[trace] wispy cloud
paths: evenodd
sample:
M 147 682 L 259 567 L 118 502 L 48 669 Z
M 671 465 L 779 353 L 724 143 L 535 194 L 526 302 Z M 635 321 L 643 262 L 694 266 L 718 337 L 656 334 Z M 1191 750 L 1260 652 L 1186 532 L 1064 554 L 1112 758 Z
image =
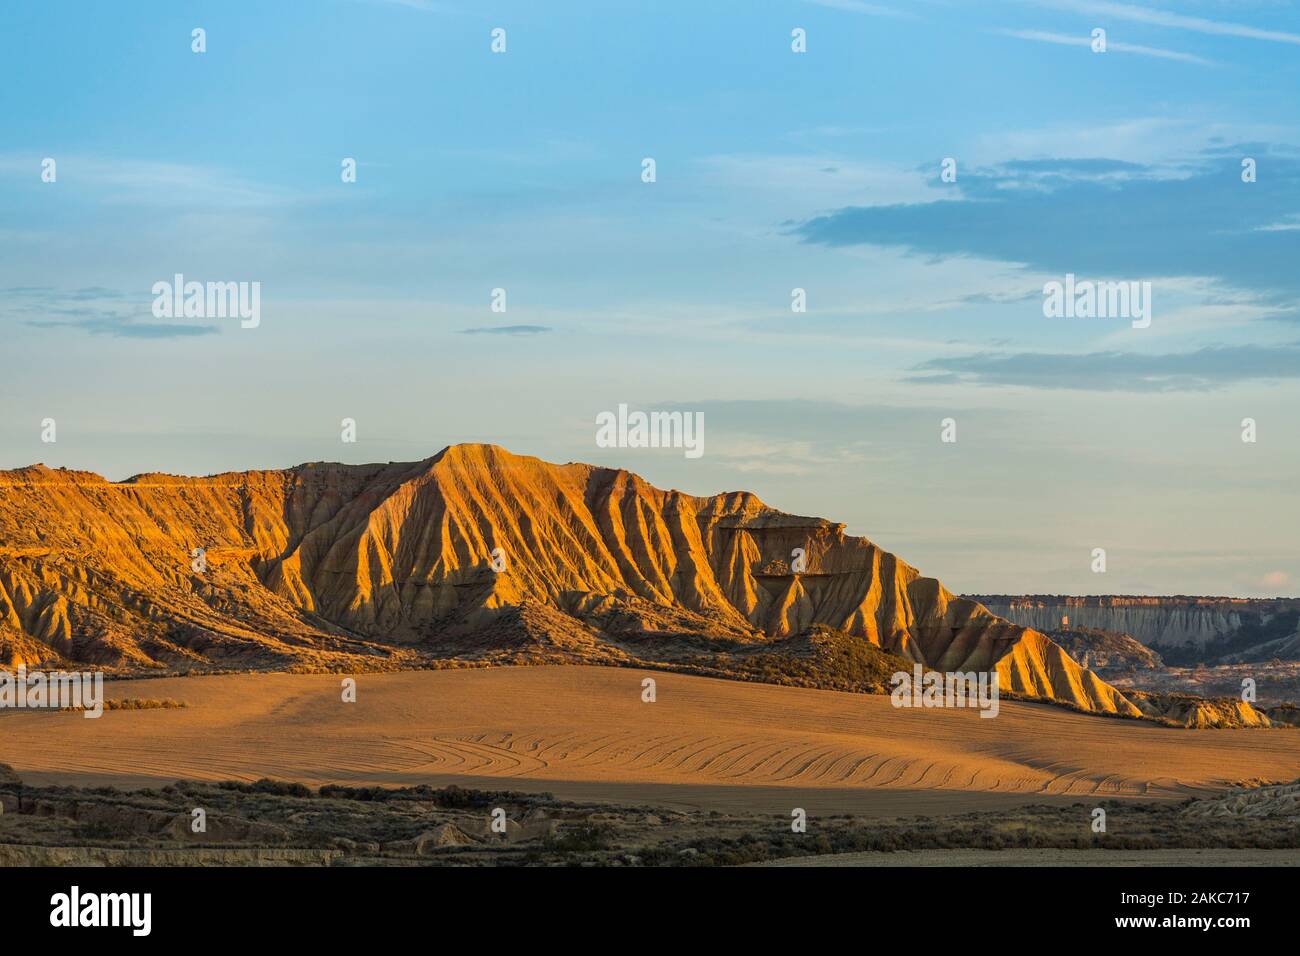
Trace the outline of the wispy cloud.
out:
M 1229 36 L 1300 45 L 1300 34 L 1259 28 L 1241 24 L 1184 15 L 1154 8 L 1099 0 L 1035 0 L 1041 5 L 1102 17 L 1219 36 Z
M 793 154 L 740 154 L 708 155 L 697 161 L 707 185 L 742 191 L 754 197 L 767 195 L 779 201 L 781 208 L 787 210 L 793 195 L 808 209 L 828 208 L 849 200 L 870 204 L 938 198 L 934 185 L 914 169 L 903 168 L 882 162 L 847 158 L 837 153 L 819 152 L 811 155 Z
M 94 191 L 100 201 L 113 204 L 198 206 L 247 209 L 281 205 L 300 197 L 296 191 L 254 182 L 213 166 L 143 159 L 117 159 L 79 155 L 57 156 L 59 189 L 84 187 Z M 0 172 L 34 175 L 40 166 L 40 158 L 26 155 L 7 154 L 0 157 Z
M 432 0 L 358 0 L 362 2 L 375 5 L 398 6 L 425 12 L 438 12 L 446 10 L 445 6 Z
M 935 358 L 920 365 L 909 381 L 924 384 L 963 384 L 1021 386 L 1042 389 L 1149 392 L 1206 391 L 1245 381 L 1300 379 L 1300 342 L 1279 346 L 1242 345 L 1209 347 L 1186 353 L 1148 354 L 1112 351 L 1083 354 L 1019 353 L 981 353 L 967 356 Z
M 1171 60 L 1207 66 L 1216 65 L 1211 61 L 1188 53 L 1134 44 L 1119 41 L 1107 40 L 1106 52 L 1119 52 Z M 1024 30 L 1002 29 L 994 32 L 1007 36 L 1025 40 L 1063 45 L 1089 47 L 1092 41 L 1089 37 L 1070 35 L 1038 30 Z
M 1300 250 L 1300 230 L 1260 228 L 1282 224 L 1300 205 L 1300 159 L 1278 152 L 1260 165 L 1269 175 L 1250 185 L 1241 181 L 1240 157 L 1250 155 L 1239 146 L 1185 168 L 1178 178 L 1155 166 L 1119 167 L 1092 160 L 1057 160 L 1044 165 L 1010 163 L 964 172 L 947 200 L 844 207 L 801 224 L 793 230 L 806 241 L 831 246 L 866 245 L 900 247 L 922 255 L 946 258 L 968 256 L 1019 264 L 1041 273 L 1158 279 L 1202 277 L 1250 294 L 1261 302 L 1284 308 L 1300 305 L 1300 273 L 1293 267 Z M 1026 276 L 1026 292 L 1035 281 Z
M 97 335 L 104 335 L 121 338 L 148 339 L 185 338 L 217 334 L 218 330 L 215 325 L 180 325 L 167 323 L 139 322 L 120 316 L 98 316 L 81 319 L 47 320 L 29 320 L 26 325 L 42 328 L 73 328 Z
M 915 15 L 911 12 L 861 0 L 804 0 L 814 5 L 870 16 L 885 17 L 903 19 L 915 19 Z
M 1010 157 L 1119 156 L 1130 162 L 1161 167 L 1173 175 L 1180 175 L 1188 156 L 1259 156 L 1269 149 L 1268 144 L 1294 139 L 1295 127 L 1282 122 L 1263 125 L 1242 118 L 1230 123 L 1206 119 L 1203 115 L 1188 114 L 1179 116 L 1166 112 L 1163 116 L 1147 113 L 1088 123 L 1057 121 L 1041 126 L 1012 129 L 991 129 L 977 133 L 965 165 L 1001 163 Z
M 90 287 L 73 290 L 61 290 L 48 287 L 13 287 L 0 292 L 10 301 L 6 311 L 27 326 L 44 329 L 71 329 L 95 335 L 134 339 L 186 338 L 216 334 L 220 330 L 214 325 L 180 324 L 137 320 L 139 314 L 151 315 L 130 305 L 130 296 L 117 290 L 98 287 Z
M 553 331 L 550 327 L 535 325 L 510 325 L 506 326 L 471 328 L 458 330 L 459 334 L 474 335 L 509 335 L 513 336 L 541 334 Z

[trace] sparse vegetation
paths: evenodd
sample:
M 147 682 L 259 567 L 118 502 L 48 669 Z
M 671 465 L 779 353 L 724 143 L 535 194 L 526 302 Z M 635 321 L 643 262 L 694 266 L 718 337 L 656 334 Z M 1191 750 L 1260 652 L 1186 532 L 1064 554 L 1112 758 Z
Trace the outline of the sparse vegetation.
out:
M 559 836 L 544 840 L 543 850 L 555 853 L 565 853 L 603 851 L 610 849 L 614 833 L 613 829 L 607 825 L 598 825 L 584 824 L 566 831 Z
M 129 711 L 159 709 L 178 709 L 187 707 L 187 703 L 170 698 L 163 699 L 143 698 L 124 698 L 126 699 L 106 700 L 102 704 L 104 711 Z M 60 711 L 71 712 L 84 712 L 87 708 L 83 706 L 60 707 Z
M 263 780 L 212 784 L 183 782 L 157 790 L 119 791 L 113 788 L 27 787 L 11 782 L 0 784 L 0 862 L 31 861 L 40 848 L 60 848 L 85 857 L 130 862 L 130 853 L 175 854 L 174 863 L 197 859 L 230 863 L 287 862 L 341 865 L 506 865 L 720 866 L 838 853 L 937 850 L 1134 850 L 1215 848 L 1296 850 L 1300 861 L 1298 784 L 1262 786 L 1257 782 L 1222 796 L 1178 802 L 1103 801 L 935 816 L 883 819 L 839 815 L 815 819 L 806 834 L 792 834 L 784 817 L 561 802 L 546 794 L 425 787 L 383 789 L 328 786 L 315 791 L 297 784 Z M 194 835 L 188 828 L 189 810 L 197 804 L 208 808 L 208 832 Z M 489 809 L 500 806 L 513 824 L 508 835 L 489 830 Z M 1112 826 L 1107 834 L 1091 832 L 1091 812 L 1097 805 L 1105 809 Z
M 734 646 L 730 651 L 688 659 L 683 669 L 708 676 L 722 676 L 765 683 L 865 693 L 887 693 L 891 690 L 890 677 L 898 671 L 911 672 L 915 662 L 889 652 L 840 630 L 815 624 L 794 636 L 754 646 Z

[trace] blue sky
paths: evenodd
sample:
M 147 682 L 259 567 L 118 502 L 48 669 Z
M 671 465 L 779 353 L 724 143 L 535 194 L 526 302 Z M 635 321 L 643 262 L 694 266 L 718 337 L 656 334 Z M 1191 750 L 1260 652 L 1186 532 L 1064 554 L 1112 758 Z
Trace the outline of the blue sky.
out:
M 494 441 L 521 453 L 631 467 L 653 482 L 700 494 L 745 487 L 780 509 L 837 518 L 962 592 L 1299 594 L 1300 441 L 1300 10 L 1286 2 L 1117 3 L 1068 0 L 957 2 L 466 3 L 371 0 L 107 4 L 51 1 L 0 8 L 0 315 L 10 360 L 0 384 L 0 468 L 42 461 L 122 478 L 144 470 L 201 473 L 320 460 L 412 460 L 462 440 Z M 621 404 L 705 412 L 706 454 L 596 447 L 594 417 Z M 150 287 L 180 271 L 189 279 L 260 281 L 263 319 L 255 330 L 226 319 L 155 319 Z M 1042 285 L 1069 272 L 1088 279 L 1152 282 L 1154 321 L 1044 318 Z M 341 418 L 357 419 L 358 443 L 339 442 Z M 1091 573 L 1092 548 L 1108 549 L 1107 574 Z M 342 158 L 358 160 L 358 182 L 340 182 Z M 958 442 L 939 443 L 945 417 L 957 419 Z M 489 309 L 492 288 L 507 289 L 507 313 Z M 40 442 L 43 418 L 58 421 L 58 442 Z M 1257 420 L 1258 442 L 1239 440 L 1244 417 Z M 794 287 L 807 290 L 808 312 L 791 313 Z M 192 28 L 206 29 L 207 53 L 191 52 Z M 640 181 L 642 158 L 656 159 L 657 182 Z M 489 51 L 494 27 L 506 29 L 506 53 Z M 792 29 L 807 31 L 807 53 L 791 52 Z M 57 182 L 41 182 L 43 158 L 57 160 Z M 957 182 L 940 180 L 943 158 L 957 160 Z M 1257 181 L 1240 181 L 1244 157 L 1256 161 Z M 1093 29 L 1106 30 L 1107 52 L 1091 51 Z

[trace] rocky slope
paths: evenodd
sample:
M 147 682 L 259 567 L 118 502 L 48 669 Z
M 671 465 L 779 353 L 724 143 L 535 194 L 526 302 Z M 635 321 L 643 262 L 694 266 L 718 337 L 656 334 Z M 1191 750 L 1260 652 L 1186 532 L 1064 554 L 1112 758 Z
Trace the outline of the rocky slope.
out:
M 1201 819 L 1214 818 L 1278 818 L 1300 823 L 1300 780 L 1288 783 L 1268 785 L 1239 787 L 1220 797 L 1192 801 L 1182 811 L 1185 816 Z
M 834 522 L 778 512 L 744 491 L 701 497 L 653 488 L 629 472 L 578 464 L 555 465 L 486 445 L 459 445 L 421 462 L 356 465 L 314 463 L 280 471 L 234 473 L 198 478 L 146 474 L 115 484 L 92 474 L 34 466 L 0 474 L 0 663 L 52 666 L 80 661 L 123 670 L 230 667 L 329 668 L 415 666 L 428 659 L 542 646 L 579 659 L 652 659 L 787 637 L 816 624 L 838 629 L 898 656 L 944 671 L 998 670 L 1005 691 L 1063 701 L 1084 709 L 1137 716 L 1137 708 L 1041 633 L 1003 620 Z
M 1157 653 L 1126 634 L 1092 628 L 1072 628 L 1064 630 L 1051 630 L 1046 632 L 1051 639 L 1069 653 L 1071 657 L 1083 666 L 1103 671 L 1110 669 L 1150 669 L 1162 667 L 1163 661 Z

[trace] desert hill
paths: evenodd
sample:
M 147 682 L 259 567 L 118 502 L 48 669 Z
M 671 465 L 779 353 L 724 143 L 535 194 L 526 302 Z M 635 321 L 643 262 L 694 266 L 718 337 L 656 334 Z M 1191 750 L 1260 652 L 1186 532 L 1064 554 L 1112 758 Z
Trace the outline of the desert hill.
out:
M 420 462 L 359 465 L 313 463 L 278 471 L 254 471 L 195 478 L 150 474 L 115 483 L 90 473 L 31 467 L 0 473 L 0 664 L 42 666 L 87 662 L 124 672 L 149 670 L 402 668 L 437 659 L 536 654 L 577 660 L 670 661 L 797 636 L 816 624 L 837 630 L 902 658 L 944 671 L 998 670 L 1006 691 L 1066 702 L 1082 709 L 1139 716 L 1138 708 L 1038 631 L 1010 623 L 830 520 L 780 513 L 744 491 L 700 497 L 655 488 L 627 471 L 574 463 L 555 465 L 488 445 L 458 445 Z

